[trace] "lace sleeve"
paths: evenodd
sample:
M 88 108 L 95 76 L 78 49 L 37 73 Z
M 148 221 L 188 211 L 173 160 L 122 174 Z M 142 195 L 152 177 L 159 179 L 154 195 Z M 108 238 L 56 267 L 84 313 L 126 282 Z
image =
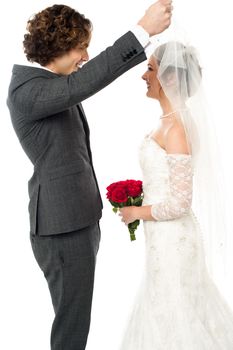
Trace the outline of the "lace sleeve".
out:
M 167 159 L 169 167 L 169 185 L 170 189 L 168 197 L 163 201 L 159 203 L 152 205 L 151 210 L 151 214 L 154 219 L 159 221 L 175 219 L 187 214 L 191 206 L 192 201 L 193 175 L 191 160 L 192 156 L 187 154 L 167 154 Z

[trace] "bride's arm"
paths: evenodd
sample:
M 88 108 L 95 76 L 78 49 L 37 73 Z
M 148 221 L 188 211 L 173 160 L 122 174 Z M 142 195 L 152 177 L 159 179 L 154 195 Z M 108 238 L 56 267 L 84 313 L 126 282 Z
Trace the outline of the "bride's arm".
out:
M 189 154 L 184 131 L 180 127 L 176 127 L 171 129 L 168 133 L 165 145 L 167 153 L 166 155 L 169 169 L 169 193 L 166 199 L 153 205 L 138 207 L 126 207 L 121 210 L 121 216 L 123 216 L 123 220 L 126 224 L 137 219 L 161 221 L 175 219 L 181 217 L 189 211 L 192 201 L 192 182 L 193 174 L 191 161 L 193 157 Z
M 169 169 L 169 193 L 167 197 L 164 201 L 152 205 L 150 209 L 151 211 L 151 215 L 154 219 L 159 221 L 175 219 L 179 218 L 188 213 L 191 207 L 192 199 L 192 175 L 191 155 L 178 153 L 180 154 L 167 154 L 167 158 Z

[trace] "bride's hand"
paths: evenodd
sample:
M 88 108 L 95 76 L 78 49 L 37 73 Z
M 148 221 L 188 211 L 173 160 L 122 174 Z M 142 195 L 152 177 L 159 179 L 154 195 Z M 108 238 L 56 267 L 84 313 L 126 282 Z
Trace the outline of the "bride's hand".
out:
M 137 220 L 136 211 L 137 207 L 135 206 L 129 206 L 119 209 L 119 213 L 120 212 L 118 215 L 123 218 L 120 220 L 125 223 L 127 225 Z

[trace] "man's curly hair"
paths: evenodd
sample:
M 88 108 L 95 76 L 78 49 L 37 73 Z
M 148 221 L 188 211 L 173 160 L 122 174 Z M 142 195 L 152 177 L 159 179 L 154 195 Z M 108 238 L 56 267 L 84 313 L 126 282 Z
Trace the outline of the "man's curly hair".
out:
M 71 8 L 65 5 L 53 5 L 34 15 L 27 23 L 27 29 L 28 33 L 24 35 L 23 47 L 28 61 L 38 63 L 42 66 L 44 66 L 51 62 L 56 58 L 61 56 L 69 51 L 79 45 L 80 48 L 88 42 L 92 28 L 92 22 L 83 15 Z

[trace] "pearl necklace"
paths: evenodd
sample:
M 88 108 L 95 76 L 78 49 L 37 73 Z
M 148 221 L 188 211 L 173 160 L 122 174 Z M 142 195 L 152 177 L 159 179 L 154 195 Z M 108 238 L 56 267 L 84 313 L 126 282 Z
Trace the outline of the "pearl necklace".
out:
M 182 109 L 176 110 L 167 114 L 163 115 L 162 115 L 159 117 L 160 119 L 165 118 L 181 110 L 184 110 L 188 108 L 184 108 Z

